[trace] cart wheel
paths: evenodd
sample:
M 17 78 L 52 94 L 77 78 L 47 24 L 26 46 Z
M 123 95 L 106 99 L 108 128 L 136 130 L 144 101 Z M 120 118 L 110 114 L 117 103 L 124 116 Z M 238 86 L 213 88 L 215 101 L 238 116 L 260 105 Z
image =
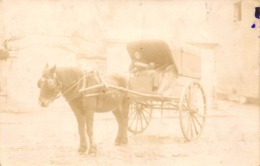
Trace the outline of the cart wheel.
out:
M 146 102 L 133 102 L 130 104 L 129 113 L 129 117 L 128 115 L 129 121 L 128 126 L 128 130 L 134 134 L 137 134 L 143 132 L 148 126 L 150 122 L 152 115 L 152 108 L 149 108 L 149 104 Z
M 202 87 L 199 83 L 195 82 L 193 82 L 186 86 L 182 93 L 179 104 L 180 119 L 181 129 L 184 136 L 187 141 L 195 140 L 195 139 L 199 138 L 202 132 L 204 127 L 207 114 L 206 109 L 206 99 L 204 91 Z

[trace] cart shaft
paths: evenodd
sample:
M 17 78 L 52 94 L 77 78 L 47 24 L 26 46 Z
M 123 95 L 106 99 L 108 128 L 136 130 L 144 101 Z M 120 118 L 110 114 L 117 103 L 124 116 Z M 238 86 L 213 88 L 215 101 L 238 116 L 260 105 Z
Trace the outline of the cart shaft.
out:
M 80 90 L 80 92 L 86 92 L 94 89 L 105 88 L 109 88 L 124 92 L 129 93 L 127 94 L 131 97 L 141 97 L 147 100 L 166 101 L 179 101 L 179 97 L 165 96 L 161 94 L 149 93 L 138 92 L 136 91 L 121 87 L 116 86 L 111 84 L 100 84 L 86 88 Z

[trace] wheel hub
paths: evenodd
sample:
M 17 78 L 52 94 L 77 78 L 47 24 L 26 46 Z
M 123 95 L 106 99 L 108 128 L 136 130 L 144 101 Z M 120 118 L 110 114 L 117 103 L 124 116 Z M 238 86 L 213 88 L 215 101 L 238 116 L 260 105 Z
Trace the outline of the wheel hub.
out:
M 198 113 L 199 109 L 197 107 L 193 106 L 194 107 L 191 107 L 190 113 L 193 114 Z

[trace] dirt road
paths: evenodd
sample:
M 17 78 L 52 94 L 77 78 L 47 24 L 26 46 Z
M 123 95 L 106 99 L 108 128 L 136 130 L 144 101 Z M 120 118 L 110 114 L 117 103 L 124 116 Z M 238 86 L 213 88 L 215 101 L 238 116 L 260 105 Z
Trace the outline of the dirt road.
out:
M 192 142 L 186 142 L 182 136 L 177 112 L 165 112 L 162 118 L 159 116 L 155 115 L 146 131 L 138 135 L 133 135 L 129 132 L 129 145 L 121 147 L 115 147 L 113 143 L 117 130 L 117 125 L 111 113 L 99 114 L 95 114 L 95 138 L 98 148 L 97 156 L 81 155 L 77 154 L 78 142 L 78 135 L 75 117 L 69 109 L 65 108 L 51 108 L 44 110 L 37 110 L 25 113 L 0 112 L 0 158 L 1 166 L 14 166 L 19 165 L 23 166 L 72 165 L 103 165 L 107 166 L 112 165 L 171 165 L 180 166 L 189 165 L 196 166 L 208 165 L 213 166 L 217 165 L 230 166 L 259 166 L 259 110 L 257 106 L 249 105 L 242 105 L 220 101 L 218 110 L 209 110 L 209 116 L 203 133 L 200 139 Z

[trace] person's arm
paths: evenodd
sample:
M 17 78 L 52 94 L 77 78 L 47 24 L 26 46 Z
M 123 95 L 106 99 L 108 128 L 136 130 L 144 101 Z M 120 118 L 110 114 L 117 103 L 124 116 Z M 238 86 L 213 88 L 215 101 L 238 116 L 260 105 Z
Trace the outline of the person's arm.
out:
M 135 62 L 135 66 L 138 68 L 149 68 L 149 65 L 141 62 Z

